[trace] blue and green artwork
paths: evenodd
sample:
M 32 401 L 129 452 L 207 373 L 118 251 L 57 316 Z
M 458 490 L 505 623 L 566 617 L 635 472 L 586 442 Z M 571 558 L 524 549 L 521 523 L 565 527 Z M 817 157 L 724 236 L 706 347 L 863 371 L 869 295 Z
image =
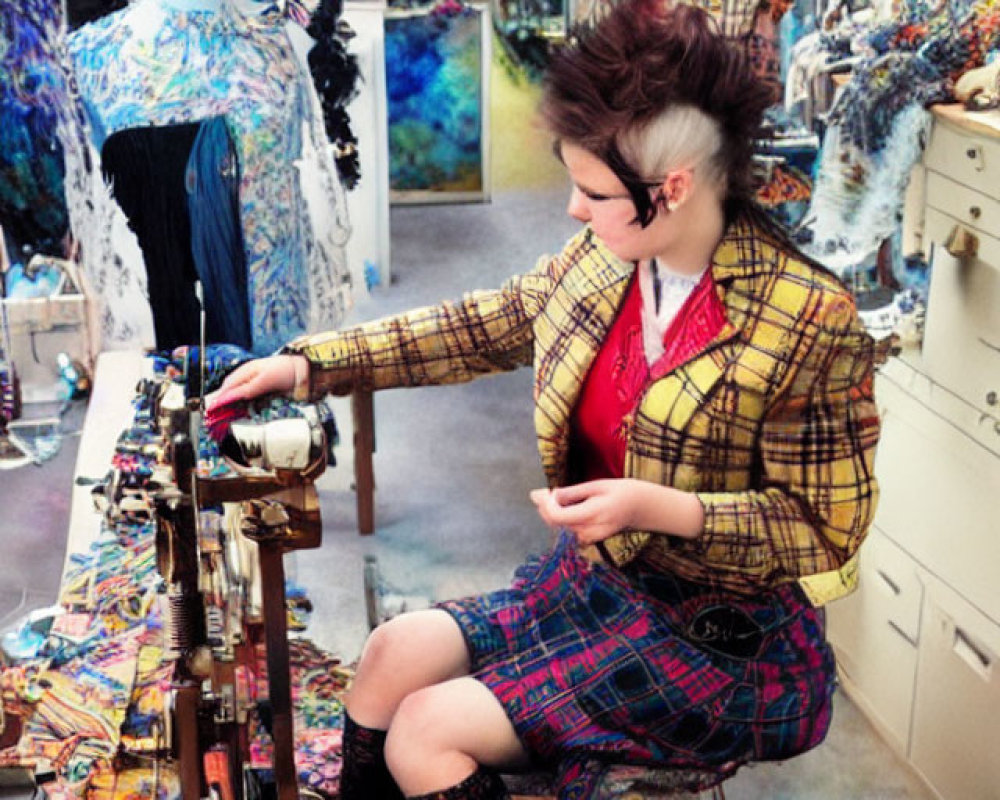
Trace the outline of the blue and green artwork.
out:
M 468 7 L 453 0 L 444 0 L 426 11 L 385 18 L 386 73 L 388 109 L 390 188 L 395 192 L 483 192 L 482 33 L 482 11 Z

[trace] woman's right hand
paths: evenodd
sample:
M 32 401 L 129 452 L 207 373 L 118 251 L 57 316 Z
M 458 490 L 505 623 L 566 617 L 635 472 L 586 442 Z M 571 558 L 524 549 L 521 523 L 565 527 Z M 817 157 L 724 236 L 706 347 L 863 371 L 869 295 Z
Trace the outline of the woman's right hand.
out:
M 206 405 L 208 410 L 238 401 L 251 399 L 267 394 L 289 394 L 308 379 L 309 369 L 309 361 L 302 355 L 278 355 L 254 360 L 243 364 L 227 376 L 218 390 L 208 397 Z

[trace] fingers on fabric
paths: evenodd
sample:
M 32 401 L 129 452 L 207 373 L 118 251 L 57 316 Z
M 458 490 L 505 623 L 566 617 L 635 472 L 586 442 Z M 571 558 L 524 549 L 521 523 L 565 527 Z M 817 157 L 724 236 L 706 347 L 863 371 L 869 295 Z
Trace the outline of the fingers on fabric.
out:
M 217 405 L 255 398 L 269 393 L 288 393 L 294 389 L 296 374 L 293 357 L 281 355 L 253 361 L 239 367 L 223 381 L 218 394 L 214 399 L 213 405 Z
M 252 361 L 237 368 L 224 379 L 218 390 L 206 397 L 206 405 L 209 409 L 226 405 L 256 396 L 252 391 L 254 381 L 258 377 L 260 370 L 259 361 Z
M 556 528 L 570 527 L 576 523 L 567 518 L 566 511 L 558 498 L 558 492 L 563 490 L 538 489 L 530 491 L 530 496 L 543 520 L 549 527 Z

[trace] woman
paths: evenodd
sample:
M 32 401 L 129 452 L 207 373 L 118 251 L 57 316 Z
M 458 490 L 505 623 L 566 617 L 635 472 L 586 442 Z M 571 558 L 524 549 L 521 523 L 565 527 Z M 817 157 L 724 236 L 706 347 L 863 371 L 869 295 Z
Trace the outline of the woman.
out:
M 454 382 L 534 362 L 537 441 L 550 487 L 531 494 L 543 521 L 562 532 L 554 551 L 522 568 L 510 589 L 397 617 L 375 630 L 366 644 L 346 706 L 342 797 L 506 798 L 495 770 L 558 764 L 562 789 L 584 797 L 595 764 L 614 762 L 656 765 L 689 772 L 692 786 L 717 781 L 748 760 L 787 758 L 822 741 L 828 726 L 835 667 L 816 604 L 851 588 L 853 557 L 869 525 L 876 497 L 872 461 L 879 428 L 872 393 L 873 346 L 858 321 L 850 294 L 830 273 L 806 261 L 751 210 L 751 146 L 768 94 L 700 10 L 644 0 L 625 0 L 593 29 L 580 32 L 554 57 L 541 108 L 574 185 L 568 211 L 585 226 L 560 252 L 499 289 L 346 330 L 301 338 L 280 355 L 246 365 L 228 378 L 213 406 L 278 391 L 300 396 Z

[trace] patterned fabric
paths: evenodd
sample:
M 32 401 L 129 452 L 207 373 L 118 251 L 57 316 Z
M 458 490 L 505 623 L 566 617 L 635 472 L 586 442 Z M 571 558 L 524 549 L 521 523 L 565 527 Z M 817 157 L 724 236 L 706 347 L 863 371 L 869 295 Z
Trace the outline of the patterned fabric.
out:
M 17 418 L 20 413 L 20 404 L 19 389 L 16 376 L 11 362 L 4 360 L 6 356 L 2 351 L 2 345 L 0 345 L 0 431 L 4 430 L 7 423 Z
M 763 4 L 760 0 L 683 0 L 683 4 L 702 8 L 706 11 L 716 20 L 723 35 L 733 39 L 745 37 L 752 32 L 759 7 Z
M 0 769 L 10 766 L 34 767 L 44 759 L 58 775 L 59 793 L 45 789 L 50 797 L 118 800 L 127 797 L 180 800 L 176 762 L 168 758 L 153 762 L 169 748 L 168 716 L 181 648 L 202 616 L 190 607 L 178 608 L 162 591 L 165 581 L 157 561 L 158 528 L 152 495 L 163 487 L 153 475 L 153 467 L 164 462 L 165 435 L 152 429 L 152 414 L 164 382 L 183 377 L 183 368 L 195 360 L 174 354 L 153 358 L 154 378 L 142 378 L 135 389 L 132 424 L 119 435 L 110 466 L 114 469 L 92 493 L 96 503 L 107 510 L 98 518 L 87 551 L 69 553 L 58 599 L 66 613 L 56 615 L 37 652 L 0 666 L 0 715 L 23 720 L 18 744 L 0 751 Z M 354 672 L 304 638 L 289 640 L 290 684 L 294 708 L 295 758 L 300 785 L 333 798 L 339 785 L 342 699 Z M 239 700 L 253 707 L 266 693 L 266 654 L 262 646 L 256 666 L 240 655 L 231 676 Z M 233 347 L 214 347 L 208 353 L 205 384 L 212 386 L 250 354 Z M 220 511 L 202 510 L 199 544 L 211 558 L 222 550 Z M 261 721 L 255 712 L 246 726 L 250 732 Z M 218 475 L 214 467 L 203 462 L 199 468 Z
M 695 356 L 714 340 L 726 322 L 725 313 L 714 287 L 711 274 L 707 269 L 672 321 L 663 338 L 664 344 L 663 355 L 651 366 L 651 374 L 654 379 L 665 375 L 687 360 Z
M 774 168 L 772 180 L 760 188 L 756 196 L 759 203 L 768 207 L 781 205 L 787 203 L 798 203 L 807 202 L 811 195 L 812 180 L 809 175 L 794 167 L 779 165 Z
M 665 340 L 671 324 L 700 281 L 708 271 L 707 262 L 699 273 L 691 275 L 679 274 L 658 264 L 655 258 L 647 262 L 639 262 L 638 277 L 642 294 L 643 343 L 647 360 L 652 364 L 659 360 L 666 351 Z M 712 339 L 714 335 L 698 343 L 695 349 L 699 350 Z M 714 290 L 709 286 L 709 294 L 714 294 Z
M 654 568 L 745 593 L 800 578 L 812 601 L 820 604 L 848 592 L 856 585 L 855 555 L 874 512 L 878 492 L 872 468 L 879 423 L 871 387 L 877 347 L 860 324 L 851 294 L 833 275 L 799 258 L 753 214 L 732 224 L 714 255 L 710 271 L 728 318 L 721 332 L 701 353 L 650 384 L 629 427 L 625 475 L 695 492 L 706 510 L 703 535 L 690 541 L 644 531 L 627 531 L 604 542 L 614 560 L 622 564 L 638 556 Z M 566 483 L 571 415 L 585 377 L 621 305 L 635 267 L 618 259 L 588 228 L 583 230 L 555 258 L 543 258 L 532 272 L 510 279 L 500 290 L 473 292 L 457 303 L 448 302 L 348 329 L 299 339 L 288 347 L 311 360 L 311 392 L 347 393 L 356 385 L 370 389 L 459 382 L 535 361 L 535 426 L 542 463 L 550 485 Z
M 780 62 L 778 23 L 792 4 L 791 0 L 679 0 L 684 4 L 701 8 L 708 12 L 716 21 L 722 34 L 739 48 L 745 51 L 752 69 L 770 87 L 776 101 L 781 97 Z
M 34 251 L 61 256 L 68 222 L 64 193 L 63 151 L 56 138 L 60 116 L 70 104 L 70 91 L 59 61 L 59 39 L 64 18 L 60 5 L 48 0 L 0 0 L 0 216 L 8 242 L 16 247 L 11 249 L 14 259 L 22 258 L 26 264 Z
M 808 252 L 845 276 L 854 270 L 897 230 L 909 176 L 928 139 L 931 115 L 923 109 L 933 103 L 950 99 L 953 83 L 961 74 L 984 63 L 986 54 L 1000 46 L 1000 0 L 957 0 L 945 3 L 908 3 L 906 11 L 890 23 L 871 30 L 864 39 L 864 59 L 853 68 L 850 82 L 845 85 L 829 115 L 812 206 L 806 220 L 814 237 Z
M 634 279 L 632 285 L 591 369 L 581 391 L 572 421 L 570 462 L 575 472 L 568 477 L 572 483 L 601 478 L 622 478 L 627 442 L 627 420 L 649 378 L 649 367 L 644 350 L 639 282 Z
M 275 10 L 245 18 L 232 11 L 178 10 L 155 0 L 140 0 L 124 10 L 82 27 L 68 38 L 81 96 L 91 114 L 97 148 L 113 132 L 136 127 L 170 125 L 224 115 L 239 153 L 240 208 L 248 275 L 254 352 L 261 356 L 274 351 L 291 337 L 339 324 L 349 300 L 349 277 L 342 246 L 348 234 L 345 197 L 328 150 L 320 103 L 304 66 L 297 60 L 286 26 L 287 20 Z M 118 311 L 110 285 L 104 299 L 112 314 Z M 100 288 L 108 281 L 92 275 L 92 282 Z M 323 210 L 309 207 L 311 196 Z
M 633 566 L 622 572 L 604 564 L 591 564 L 578 553 L 573 536 L 564 532 L 552 553 L 522 567 L 510 589 L 441 604 L 461 625 L 472 656 L 472 674 L 496 694 L 525 746 L 545 763 L 560 764 L 561 784 L 591 785 L 595 770 L 575 768 L 585 759 L 703 771 L 699 787 L 722 780 L 745 761 L 783 759 L 802 752 L 821 742 L 829 726 L 835 670 L 832 652 L 825 642 L 819 615 L 793 583 L 748 599 Z M 567 793 L 559 796 L 588 797 L 588 793 Z

